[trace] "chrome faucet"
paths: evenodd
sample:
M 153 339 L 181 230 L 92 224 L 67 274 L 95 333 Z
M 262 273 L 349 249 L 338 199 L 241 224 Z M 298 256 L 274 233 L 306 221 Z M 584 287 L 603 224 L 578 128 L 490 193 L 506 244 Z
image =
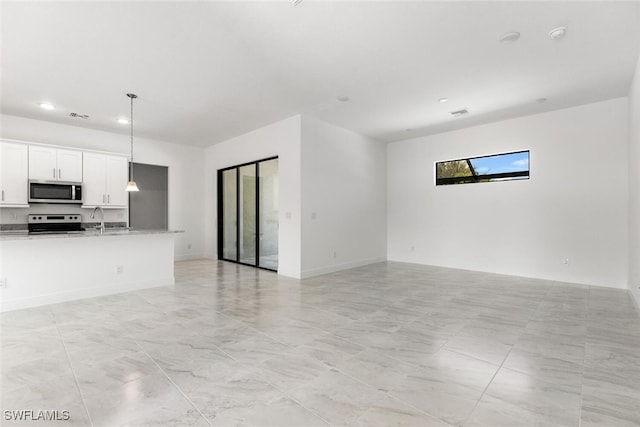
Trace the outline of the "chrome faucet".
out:
M 98 209 L 100 210 L 101 214 L 101 218 L 100 225 L 95 227 L 100 230 L 100 234 L 103 234 L 105 226 L 104 223 L 104 212 L 101 206 L 96 206 L 93 211 L 90 217 L 91 219 L 95 219 L 95 214 Z

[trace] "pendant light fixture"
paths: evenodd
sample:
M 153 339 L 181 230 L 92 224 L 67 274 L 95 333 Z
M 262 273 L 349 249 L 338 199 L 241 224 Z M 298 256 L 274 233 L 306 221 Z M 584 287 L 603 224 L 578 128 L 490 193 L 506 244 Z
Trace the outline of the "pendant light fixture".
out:
M 130 98 L 131 110 L 130 124 L 131 132 L 131 137 L 130 148 L 131 152 L 130 163 L 129 180 L 125 190 L 128 192 L 135 192 L 140 191 L 133 177 L 133 100 L 138 96 L 132 93 L 125 94 Z

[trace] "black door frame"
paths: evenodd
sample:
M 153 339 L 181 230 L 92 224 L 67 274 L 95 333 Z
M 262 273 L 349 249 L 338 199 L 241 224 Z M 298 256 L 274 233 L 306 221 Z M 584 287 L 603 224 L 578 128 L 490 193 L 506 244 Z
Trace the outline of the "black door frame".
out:
M 260 185 L 259 164 L 262 162 L 278 159 L 278 155 L 254 161 L 244 163 L 217 170 L 217 194 L 218 244 L 218 260 L 226 261 L 270 271 L 278 271 L 271 268 L 260 266 L 260 243 L 259 239 L 260 233 Z M 255 164 L 255 205 L 256 209 L 255 226 L 255 260 L 255 265 L 240 261 L 240 176 L 239 171 L 241 167 L 249 166 Z M 236 185 L 236 260 L 225 258 L 223 249 L 224 245 L 224 221 L 223 172 L 235 169 Z

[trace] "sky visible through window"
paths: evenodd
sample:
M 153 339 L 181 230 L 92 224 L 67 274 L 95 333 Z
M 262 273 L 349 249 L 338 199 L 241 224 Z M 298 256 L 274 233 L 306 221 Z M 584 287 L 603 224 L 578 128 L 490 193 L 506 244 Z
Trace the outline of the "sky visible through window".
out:
M 525 152 L 521 152 L 483 157 L 469 159 L 477 175 L 480 175 L 527 171 L 529 168 L 529 151 Z

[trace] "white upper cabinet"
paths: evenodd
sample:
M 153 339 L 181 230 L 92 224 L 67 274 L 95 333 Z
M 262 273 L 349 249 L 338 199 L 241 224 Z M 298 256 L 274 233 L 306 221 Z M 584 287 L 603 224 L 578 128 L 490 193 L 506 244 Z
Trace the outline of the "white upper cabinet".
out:
M 50 181 L 73 182 L 81 183 L 83 180 L 82 152 L 77 150 L 63 149 L 43 146 L 29 145 L 29 179 L 36 181 Z
M 127 182 L 127 158 L 123 156 L 110 155 L 98 153 L 85 152 L 83 162 L 84 174 L 83 193 L 83 207 L 90 207 L 101 206 L 107 208 L 122 208 L 127 206 L 127 195 L 125 190 Z
M 0 142 L 0 187 L 1 193 L 0 202 L 0 206 L 9 207 L 28 207 L 28 146 L 23 144 L 4 142 Z
M 83 152 L 75 150 L 59 149 L 57 151 L 58 181 L 71 182 L 83 182 L 83 167 L 82 160 Z
M 106 179 L 106 191 L 108 196 L 107 201 L 109 206 L 117 206 L 126 207 L 128 204 L 128 195 L 125 190 L 128 180 L 128 162 L 126 157 L 114 156 L 107 156 Z
M 57 150 L 54 148 L 38 146 L 29 146 L 29 179 L 41 181 L 52 181 L 56 179 L 57 160 L 56 153 Z
M 95 207 L 96 206 L 102 206 L 106 204 L 106 191 L 105 184 L 106 168 L 105 155 L 103 154 L 85 152 L 83 156 L 83 174 L 84 178 L 83 187 L 83 205 Z

